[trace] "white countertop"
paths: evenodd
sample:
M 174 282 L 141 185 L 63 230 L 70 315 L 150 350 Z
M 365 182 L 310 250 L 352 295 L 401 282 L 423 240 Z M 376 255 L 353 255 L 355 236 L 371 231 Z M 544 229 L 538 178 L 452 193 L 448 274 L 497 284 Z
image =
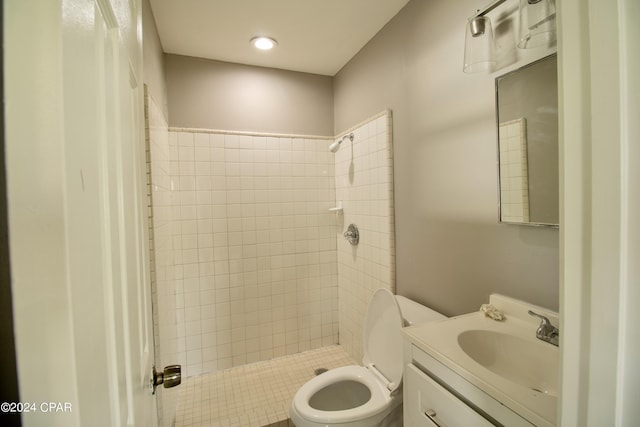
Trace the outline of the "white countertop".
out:
M 544 393 L 509 380 L 475 361 L 462 349 L 458 341 L 458 337 L 463 331 L 475 330 L 492 331 L 503 334 L 514 335 L 525 341 L 526 347 L 551 359 L 548 369 L 558 371 L 558 348 L 537 339 L 535 333 L 539 321 L 526 315 L 526 309 L 530 308 L 548 317 L 557 326 L 557 313 L 530 305 L 520 307 L 511 299 L 497 295 L 492 295 L 491 303 L 500 308 L 506 315 L 506 319 L 502 321 L 491 320 L 482 313 L 477 312 L 403 329 L 404 336 L 419 349 L 427 353 L 463 378 L 535 425 L 551 427 L 555 425 L 557 412 L 557 381 Z M 527 362 L 523 361 L 524 370 L 528 368 Z

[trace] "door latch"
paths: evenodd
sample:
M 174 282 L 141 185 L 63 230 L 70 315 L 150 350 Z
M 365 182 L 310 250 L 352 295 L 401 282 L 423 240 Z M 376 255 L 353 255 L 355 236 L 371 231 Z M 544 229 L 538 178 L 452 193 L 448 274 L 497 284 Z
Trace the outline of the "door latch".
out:
M 153 366 L 151 384 L 152 390 L 152 394 L 155 394 L 156 387 L 162 384 L 164 388 L 169 388 L 177 386 L 181 383 L 181 365 L 170 365 L 166 366 L 162 372 L 157 372 L 155 366 Z

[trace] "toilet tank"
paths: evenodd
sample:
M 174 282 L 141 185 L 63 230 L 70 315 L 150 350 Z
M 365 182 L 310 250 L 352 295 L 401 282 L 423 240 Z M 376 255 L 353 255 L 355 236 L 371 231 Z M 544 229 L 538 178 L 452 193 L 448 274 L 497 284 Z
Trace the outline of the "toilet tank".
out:
M 405 326 L 409 326 L 446 318 L 447 317 L 438 312 L 400 295 L 396 295 L 396 299 L 400 307 Z

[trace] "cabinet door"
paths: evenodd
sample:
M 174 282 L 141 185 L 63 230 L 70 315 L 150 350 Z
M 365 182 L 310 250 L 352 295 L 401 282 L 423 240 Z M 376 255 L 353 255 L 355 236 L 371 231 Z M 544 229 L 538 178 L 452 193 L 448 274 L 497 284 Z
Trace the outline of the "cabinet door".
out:
M 408 365 L 405 371 L 404 415 L 405 425 L 411 426 L 462 427 L 489 427 L 494 425 L 490 422 L 413 365 Z

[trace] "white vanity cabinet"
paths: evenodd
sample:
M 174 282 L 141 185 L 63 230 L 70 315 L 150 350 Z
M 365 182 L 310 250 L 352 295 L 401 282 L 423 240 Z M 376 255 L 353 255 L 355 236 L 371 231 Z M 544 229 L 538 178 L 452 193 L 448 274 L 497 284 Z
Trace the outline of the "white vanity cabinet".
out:
M 459 399 L 414 365 L 410 364 L 406 368 L 404 376 L 404 419 L 405 425 L 414 427 L 425 426 L 434 426 L 438 427 L 447 426 L 494 426 L 490 422 Z
M 481 427 L 488 426 L 529 427 L 534 425 L 529 422 L 469 382 L 418 347 L 405 334 L 404 355 L 405 364 L 403 396 L 404 412 L 404 425 L 412 427 L 430 426 L 443 427 Z

